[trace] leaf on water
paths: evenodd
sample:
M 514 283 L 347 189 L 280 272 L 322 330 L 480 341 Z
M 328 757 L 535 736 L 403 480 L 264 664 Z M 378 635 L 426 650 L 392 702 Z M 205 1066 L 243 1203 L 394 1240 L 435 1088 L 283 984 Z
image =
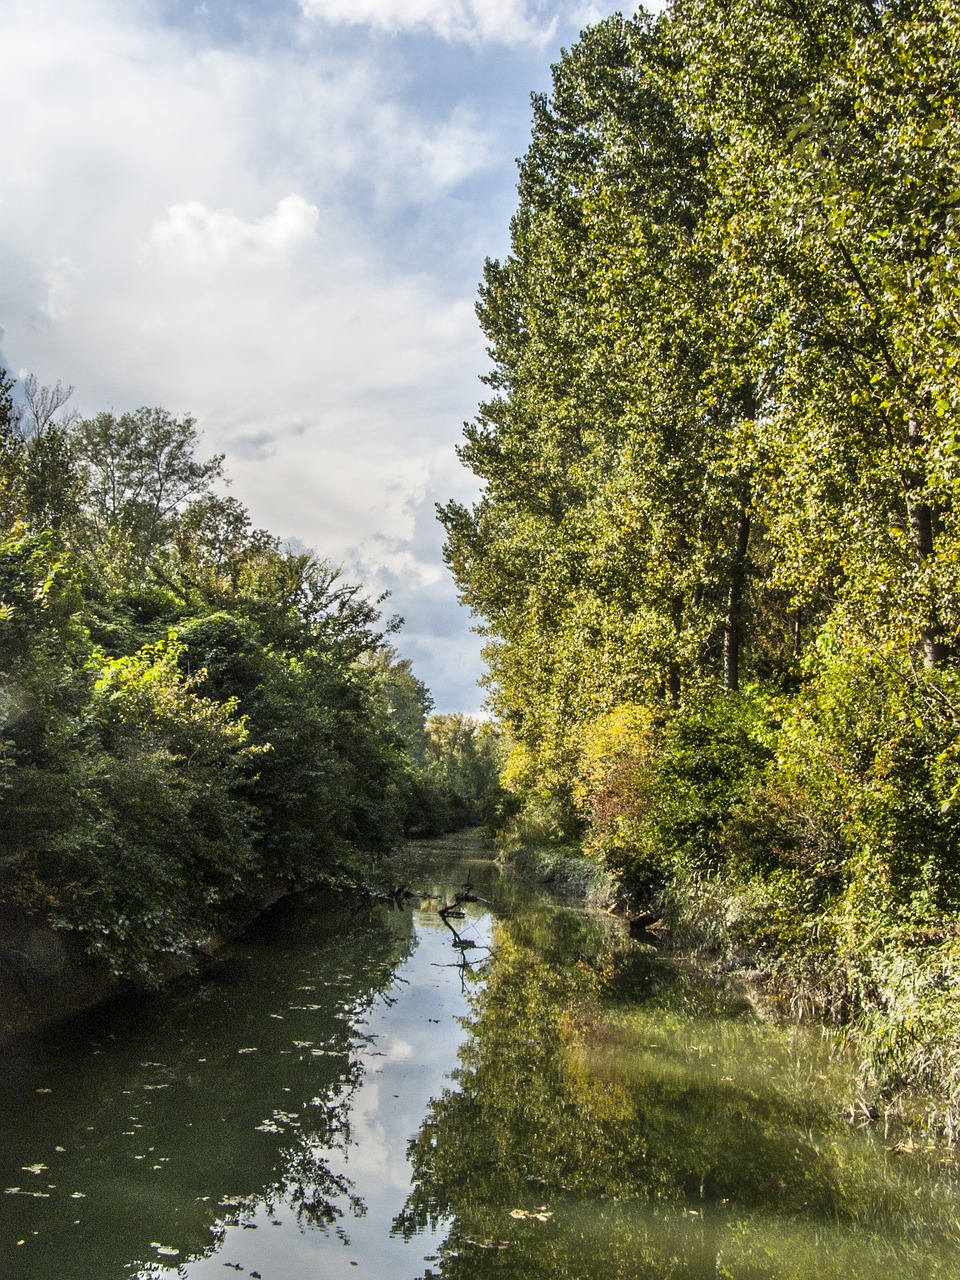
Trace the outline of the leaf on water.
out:
M 246 1054 L 253 1053 L 258 1051 L 257 1047 L 251 1047 L 247 1048 L 242 1048 L 238 1049 L 238 1054 Z
M 293 1040 L 294 1047 L 301 1048 L 308 1048 L 312 1046 L 314 1042 L 308 1041 Z
M 158 1255 L 166 1257 L 174 1257 L 179 1255 L 180 1251 L 178 1249 L 162 1245 L 156 1242 L 151 1242 L 151 1248 L 155 1249 Z
M 21 1191 L 21 1187 L 10 1187 L 5 1189 L 4 1193 L 10 1195 L 17 1194 Z
M 39 1094 L 50 1094 L 53 1092 L 51 1088 L 38 1088 L 34 1091 Z
M 528 1211 L 521 1209 L 514 1209 L 509 1211 L 512 1218 L 524 1220 L 535 1220 L 544 1223 L 548 1221 L 553 1216 L 552 1211 L 548 1211 L 545 1206 L 541 1206 L 539 1209 Z
M 22 1166 L 23 1171 L 29 1172 L 35 1175 L 38 1175 L 47 1169 L 46 1164 L 38 1163 L 30 1166 Z
M 76 1191 L 72 1193 L 70 1198 L 86 1198 L 86 1193 L 78 1192 L 80 1191 Z
M 167 1083 L 160 1084 L 146 1084 L 143 1086 L 145 1090 L 158 1090 L 165 1089 L 171 1086 Z
M 55 1151 L 62 1153 L 66 1151 L 66 1149 L 62 1146 L 59 1145 L 55 1147 Z

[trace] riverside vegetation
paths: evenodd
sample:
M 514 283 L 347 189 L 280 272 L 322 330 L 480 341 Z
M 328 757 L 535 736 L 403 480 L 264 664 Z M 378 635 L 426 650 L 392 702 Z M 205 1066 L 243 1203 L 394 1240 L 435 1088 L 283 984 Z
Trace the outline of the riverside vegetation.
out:
M 254 528 L 242 504 L 214 489 L 223 472 L 223 456 L 198 460 L 196 424 L 154 408 L 81 420 L 67 410 L 69 392 L 27 380 L 22 408 L 12 379 L 0 372 L 0 902 L 79 936 L 85 949 L 115 976 L 153 981 L 172 955 L 191 953 L 287 886 L 355 887 L 375 881 L 377 857 L 407 834 L 432 834 L 482 818 L 495 769 L 497 731 L 461 715 L 432 715 L 429 693 L 386 639 L 400 621 L 381 624 L 379 607 L 315 556 L 285 547 L 275 535 Z
M 223 459 L 197 460 L 195 424 L 157 409 L 71 420 L 62 391 L 29 384 L 22 414 L 5 377 L 0 392 L 0 806 L 0 899 L 75 932 L 116 974 L 152 976 L 167 952 L 189 952 L 277 884 L 351 884 L 370 876 L 371 857 L 400 837 L 495 812 L 509 839 L 588 854 L 641 906 L 664 912 L 678 933 L 768 974 L 775 988 L 854 1027 L 881 1100 L 925 1093 L 932 1121 L 953 1137 L 960 1128 L 960 663 L 960 391 L 956 371 L 960 350 L 960 7 L 955 0 L 676 0 L 660 17 L 612 18 L 589 29 L 556 66 L 552 95 L 537 97 L 508 258 L 488 263 L 479 312 L 493 355 L 489 395 L 461 450 L 485 488 L 476 505 L 443 508 L 449 566 L 487 631 L 492 703 L 510 743 L 503 801 L 487 782 L 500 752 L 498 731 L 428 715 L 429 695 L 390 646 L 376 606 L 317 558 L 288 549 L 215 488 Z
M 488 396 L 460 451 L 485 487 L 476 505 L 443 507 L 449 565 L 486 631 L 492 703 L 509 735 L 507 835 L 516 842 L 587 853 L 643 908 L 662 911 L 682 936 L 768 975 L 774 988 L 853 1027 L 881 1104 L 924 1095 L 932 1124 L 954 1137 L 960 1128 L 960 413 L 960 6 L 953 0 L 675 0 L 660 16 L 613 17 L 587 30 L 555 67 L 552 94 L 535 96 L 532 141 L 522 162 L 510 255 L 487 264 L 479 310 L 493 362 Z

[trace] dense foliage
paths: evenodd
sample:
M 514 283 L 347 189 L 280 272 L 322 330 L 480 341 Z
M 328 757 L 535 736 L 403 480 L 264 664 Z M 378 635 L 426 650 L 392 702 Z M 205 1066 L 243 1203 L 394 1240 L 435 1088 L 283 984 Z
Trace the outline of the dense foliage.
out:
M 510 256 L 487 264 L 479 311 L 493 359 L 489 393 L 461 451 L 485 487 L 475 507 L 446 506 L 447 556 L 467 602 L 486 622 L 493 702 L 515 745 L 505 775 L 523 810 L 516 823 L 604 858 L 638 897 L 684 916 L 755 964 L 786 972 L 839 1011 L 866 1010 L 876 1029 L 876 1062 L 891 1087 L 931 1075 L 920 1047 L 936 1031 L 950 1072 L 960 1037 L 939 996 L 960 974 L 956 942 L 960 889 L 960 507 L 960 271 L 960 8 L 954 0 L 676 0 L 658 19 L 614 17 L 588 30 L 555 68 L 552 95 L 535 97 L 532 141 L 522 165 Z
M 187 952 L 284 885 L 355 883 L 369 873 L 370 859 L 409 832 L 437 831 L 481 817 L 480 805 L 495 766 L 479 767 L 478 744 L 493 731 L 464 720 L 460 741 L 435 748 L 431 698 L 410 667 L 385 641 L 377 606 L 316 557 L 289 549 L 252 523 L 241 503 L 216 491 L 224 459 L 198 460 L 196 424 L 154 408 L 79 421 L 65 409 L 70 392 L 26 382 L 23 408 L 8 377 L 0 378 L 0 900 L 43 915 L 59 928 L 80 931 L 88 948 L 119 974 L 153 975 L 165 954 Z M 467 756 L 478 766 L 460 777 Z

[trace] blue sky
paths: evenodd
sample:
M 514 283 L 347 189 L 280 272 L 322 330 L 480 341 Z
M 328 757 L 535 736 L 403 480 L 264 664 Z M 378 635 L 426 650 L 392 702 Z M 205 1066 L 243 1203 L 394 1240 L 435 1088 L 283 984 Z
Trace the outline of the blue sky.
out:
M 605 7 L 575 0 L 6 0 L 0 58 L 0 108 L 7 123 L 0 186 L 0 361 L 14 373 L 72 384 L 81 413 L 153 404 L 196 415 L 209 451 L 225 451 L 234 494 L 248 505 L 256 523 L 315 548 L 373 591 L 392 590 L 391 608 L 407 618 L 397 646 L 432 690 L 439 710 L 481 707 L 479 643 L 443 567 L 433 504 L 477 492 L 454 455 L 463 421 L 474 415 L 486 356 L 473 310 L 484 257 L 504 254 L 515 197 L 516 161 L 528 140 L 530 92 L 549 87 L 549 65 Z

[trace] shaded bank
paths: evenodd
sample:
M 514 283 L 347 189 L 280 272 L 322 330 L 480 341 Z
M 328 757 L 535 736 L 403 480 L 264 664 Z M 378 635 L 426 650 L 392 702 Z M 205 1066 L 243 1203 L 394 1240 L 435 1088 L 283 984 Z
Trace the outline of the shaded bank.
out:
M 111 972 L 108 965 L 88 952 L 83 935 L 53 927 L 42 916 L 0 904 L 0 1044 L 92 1008 L 123 993 L 139 989 L 136 984 Z M 213 935 L 191 952 L 162 954 L 156 959 L 150 987 L 161 985 L 196 970 L 265 911 L 291 892 L 287 886 L 275 886 L 234 913 L 231 931 Z

